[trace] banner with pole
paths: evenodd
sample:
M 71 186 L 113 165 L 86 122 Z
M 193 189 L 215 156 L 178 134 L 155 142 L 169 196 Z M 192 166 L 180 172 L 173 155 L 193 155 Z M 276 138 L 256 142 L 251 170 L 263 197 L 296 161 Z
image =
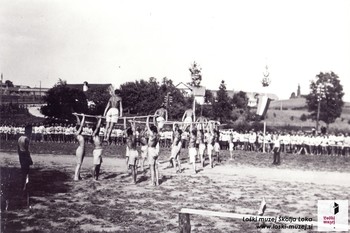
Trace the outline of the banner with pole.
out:
M 269 98 L 265 95 L 261 96 L 259 96 L 258 99 L 257 110 L 256 114 L 263 117 L 265 119 L 266 114 L 270 104 L 271 100 L 270 98 Z
M 272 100 L 265 95 L 258 97 L 257 110 L 256 114 L 260 116 L 264 119 L 263 128 L 263 153 L 265 153 L 265 145 L 266 127 L 266 117 L 267 111 L 269 107 L 269 105 L 271 101 Z

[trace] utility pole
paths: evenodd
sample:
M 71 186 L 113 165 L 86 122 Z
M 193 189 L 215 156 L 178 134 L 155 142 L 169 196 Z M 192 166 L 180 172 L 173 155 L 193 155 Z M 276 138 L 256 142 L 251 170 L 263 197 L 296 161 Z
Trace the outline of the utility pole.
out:
M 263 87 L 268 87 L 270 85 L 271 81 L 269 78 L 270 73 L 269 73 L 267 64 L 265 68 L 266 69 L 264 73 L 263 74 L 264 78 L 262 79 L 262 83 Z M 264 115 L 263 118 L 264 118 L 263 127 L 263 153 L 265 153 L 265 145 L 266 129 L 266 115 Z M 266 92 L 265 95 L 266 96 L 267 96 Z
M 170 106 L 173 101 L 172 97 L 173 98 L 170 92 L 167 92 L 166 96 L 164 98 L 164 103 L 166 107 L 168 114 L 168 120 L 170 117 Z
M 1 76 L 0 91 L 0 104 L 2 104 L 2 99 L 3 91 L 2 88 L 3 90 L 2 84 L 3 86 L 3 75 L 1 72 Z
M 41 97 L 42 99 L 41 94 L 41 81 L 40 79 L 39 92 L 39 104 L 41 104 Z
M 318 134 L 319 122 L 320 112 L 321 106 L 321 102 L 322 100 L 325 96 L 326 89 L 326 85 L 324 83 L 320 83 L 319 85 L 318 83 L 317 90 L 317 99 L 318 103 L 317 108 L 316 125 L 316 134 Z

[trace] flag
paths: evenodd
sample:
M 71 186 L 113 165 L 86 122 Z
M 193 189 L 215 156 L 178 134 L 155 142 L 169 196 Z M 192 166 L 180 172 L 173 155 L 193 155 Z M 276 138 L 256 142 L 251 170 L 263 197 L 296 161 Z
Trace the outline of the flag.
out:
M 266 209 L 266 203 L 265 198 L 263 198 L 261 203 L 260 206 L 259 211 L 258 209 L 258 214 L 259 216 L 263 216 Z
M 271 99 L 266 96 L 260 96 L 258 99 L 258 103 L 257 110 L 256 114 L 261 116 L 264 117 L 266 116 L 267 110 L 271 101 Z

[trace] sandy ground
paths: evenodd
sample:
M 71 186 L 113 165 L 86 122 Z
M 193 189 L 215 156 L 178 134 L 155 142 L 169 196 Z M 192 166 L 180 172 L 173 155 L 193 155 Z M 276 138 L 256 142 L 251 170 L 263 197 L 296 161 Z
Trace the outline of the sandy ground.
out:
M 84 161 L 82 171 L 83 181 L 73 182 L 75 159 L 74 155 L 33 155 L 34 165 L 31 172 L 30 189 L 30 196 L 31 208 L 24 208 L 25 200 L 18 184 L 20 173 L 17 153 L 4 153 L 0 154 L 1 168 L 1 232 L 162 232 L 178 232 L 178 214 L 181 208 L 189 208 L 240 213 L 245 214 L 256 214 L 262 198 L 265 197 L 267 204 L 266 215 L 271 216 L 307 217 L 317 221 L 317 200 L 340 199 L 349 200 L 350 190 L 350 173 L 333 171 L 313 171 L 293 169 L 286 167 L 274 167 L 242 165 L 233 161 L 228 161 L 211 169 L 206 167 L 197 174 L 193 174 L 188 163 L 183 163 L 184 173 L 176 174 L 173 169 L 165 169 L 167 164 L 160 164 L 161 186 L 155 187 L 150 185 L 150 176 L 149 172 L 138 174 L 138 184 L 131 184 L 132 178 L 128 173 L 123 159 L 107 157 L 103 160 L 101 179 L 97 181 L 93 181 L 91 173 L 92 165 L 92 157 L 87 157 Z M 248 223 L 238 219 L 198 216 L 191 216 L 192 232 L 259 232 L 256 228 L 256 223 Z M 9 200 L 8 212 L 4 210 L 5 199 Z M 287 230 L 276 230 L 276 232 L 283 232 Z

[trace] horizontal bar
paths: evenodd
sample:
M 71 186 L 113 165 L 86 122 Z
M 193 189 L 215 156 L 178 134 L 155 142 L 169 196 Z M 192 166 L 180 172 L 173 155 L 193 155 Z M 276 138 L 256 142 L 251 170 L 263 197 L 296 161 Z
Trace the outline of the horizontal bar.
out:
M 117 117 L 120 119 L 140 119 L 150 117 L 155 117 L 158 115 L 149 115 L 147 116 L 142 116 L 126 117 Z M 107 118 L 104 116 L 94 115 L 84 114 L 78 113 L 76 113 L 72 115 L 84 116 L 87 117 L 96 118 L 100 117 L 103 118 Z
M 189 122 L 173 121 L 164 121 L 164 124 L 188 124 L 188 125 L 192 124 L 193 125 L 204 124 L 213 123 L 211 122 Z

